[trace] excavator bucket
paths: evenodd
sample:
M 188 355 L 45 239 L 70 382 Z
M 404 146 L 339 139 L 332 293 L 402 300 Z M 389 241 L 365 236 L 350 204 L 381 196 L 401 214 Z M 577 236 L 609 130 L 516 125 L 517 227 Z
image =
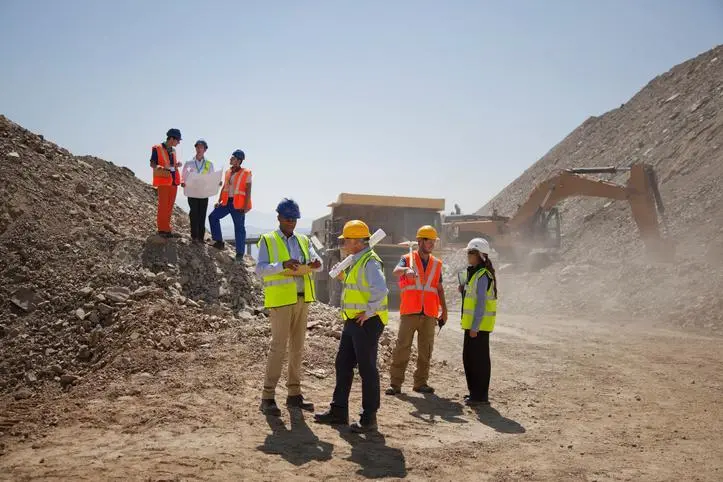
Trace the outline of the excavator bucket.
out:
M 667 221 L 665 217 L 665 212 L 658 186 L 656 175 L 652 167 L 644 164 L 633 164 L 630 169 L 630 177 L 628 183 L 629 195 L 628 199 L 630 204 L 633 217 L 640 231 L 641 237 L 649 254 L 655 259 L 660 261 L 673 260 L 675 251 L 674 244 L 667 237 Z

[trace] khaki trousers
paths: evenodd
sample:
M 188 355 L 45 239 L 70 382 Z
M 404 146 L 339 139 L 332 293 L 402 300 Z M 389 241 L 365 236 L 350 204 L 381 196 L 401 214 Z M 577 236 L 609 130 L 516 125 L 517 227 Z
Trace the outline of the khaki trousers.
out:
M 288 396 L 301 395 L 301 370 L 304 344 L 307 326 L 308 304 L 304 302 L 304 297 L 299 297 L 296 304 L 270 309 L 270 318 L 272 338 L 269 349 L 262 399 L 274 399 L 276 387 L 280 378 L 288 347 L 289 356 L 287 384 Z
M 402 315 L 401 317 L 396 345 L 393 351 L 392 362 L 390 369 L 391 386 L 401 387 L 404 381 L 405 373 L 409 360 L 415 332 L 417 332 L 418 356 L 416 369 L 414 373 L 414 388 L 427 384 L 437 322 L 436 318 L 423 315 Z

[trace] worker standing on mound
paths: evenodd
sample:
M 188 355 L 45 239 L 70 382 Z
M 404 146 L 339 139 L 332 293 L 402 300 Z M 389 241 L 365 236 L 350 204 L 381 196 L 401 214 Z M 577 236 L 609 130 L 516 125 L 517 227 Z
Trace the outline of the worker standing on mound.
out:
M 191 238 L 194 243 L 202 243 L 205 236 L 205 224 L 208 205 L 208 198 L 193 198 L 189 197 L 188 202 L 190 211 L 189 216 L 191 228 Z M 188 162 L 184 165 L 182 173 L 184 181 L 192 173 L 199 175 L 206 175 L 214 172 L 214 167 L 212 162 L 205 157 L 208 146 L 207 142 L 202 139 L 198 139 L 194 145 L 197 154 Z
M 180 169 L 181 163 L 177 161 L 175 149 L 182 139 L 180 129 L 172 128 L 167 131 L 167 139 L 163 143 L 153 146 L 149 165 L 153 168 L 153 185 L 157 192 L 158 203 L 157 216 L 157 227 L 159 235 L 165 237 L 180 237 L 171 230 L 171 218 L 178 187 L 182 182 Z
M 246 159 L 243 150 L 235 150 L 232 154 L 230 160 L 230 169 L 226 171 L 218 202 L 215 204 L 215 208 L 209 216 L 209 222 L 214 247 L 222 250 L 225 246 L 220 224 L 220 220 L 230 214 L 233 220 L 236 252 L 236 262 L 242 262 L 245 249 L 246 240 L 245 215 L 252 209 L 251 192 L 251 183 L 252 177 L 251 170 L 242 168 L 241 164 Z

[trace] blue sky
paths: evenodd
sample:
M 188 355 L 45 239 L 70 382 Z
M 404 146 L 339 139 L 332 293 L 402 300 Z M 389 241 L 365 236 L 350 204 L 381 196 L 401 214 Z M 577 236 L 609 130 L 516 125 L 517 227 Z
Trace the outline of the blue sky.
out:
M 626 101 L 656 75 L 723 42 L 723 2 L 716 0 L 679 1 L 567 0 L 533 1 L 213 1 L 0 1 L 0 113 L 78 154 L 91 154 L 132 168 L 141 179 L 150 180 L 149 147 L 162 139 L 169 126 L 181 128 L 184 138 L 179 150 L 184 161 L 192 157 L 194 139 L 204 137 L 210 145 L 209 158 L 224 166 L 234 148 L 243 148 L 254 174 L 254 208 L 270 214 L 281 197 L 290 195 L 300 202 L 304 225 L 327 212 L 326 206 L 340 191 L 444 197 L 449 210 L 456 201 L 466 213 L 476 210 L 590 115 L 598 115 Z

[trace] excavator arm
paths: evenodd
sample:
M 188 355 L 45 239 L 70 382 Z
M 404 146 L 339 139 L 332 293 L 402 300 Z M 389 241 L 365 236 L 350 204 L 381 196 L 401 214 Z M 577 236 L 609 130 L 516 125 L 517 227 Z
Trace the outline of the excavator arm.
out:
M 575 196 L 585 196 L 609 198 L 620 200 L 625 200 L 627 196 L 626 188 L 612 183 L 586 178 L 568 171 L 564 171 L 559 174 L 545 181 L 537 186 L 530 195 L 528 199 L 518 210 L 509 222 L 510 229 L 515 230 L 529 223 L 532 218 L 541 210 L 545 211 L 550 209 L 563 199 Z
M 652 167 L 644 164 L 635 164 L 628 168 L 583 168 L 566 170 L 538 185 L 508 223 L 510 231 L 525 231 L 543 213 L 547 211 L 566 198 L 576 196 L 598 197 L 619 200 L 626 200 L 630 203 L 632 214 L 646 247 L 652 254 L 663 258 L 670 255 L 671 245 L 664 241 L 658 221 L 658 211 L 665 228 L 664 209 Z M 599 180 L 594 180 L 581 175 L 585 174 L 616 173 L 622 171 L 630 171 L 630 178 L 625 186 Z

